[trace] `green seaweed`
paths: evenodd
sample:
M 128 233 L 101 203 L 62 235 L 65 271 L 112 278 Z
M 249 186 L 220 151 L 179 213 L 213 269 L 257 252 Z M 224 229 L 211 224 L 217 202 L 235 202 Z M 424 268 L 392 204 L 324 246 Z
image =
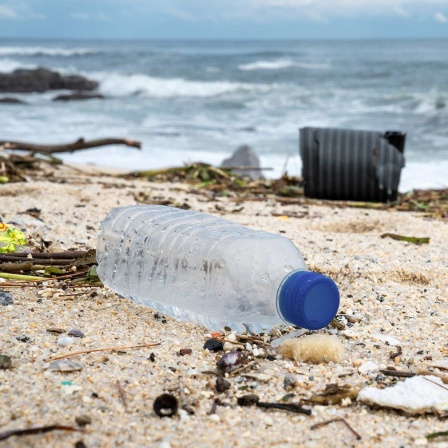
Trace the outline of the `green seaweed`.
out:
M 429 244 L 431 238 L 427 237 L 412 237 L 389 233 L 381 234 L 381 238 L 391 238 L 396 240 L 408 242 L 419 245 L 424 244 Z

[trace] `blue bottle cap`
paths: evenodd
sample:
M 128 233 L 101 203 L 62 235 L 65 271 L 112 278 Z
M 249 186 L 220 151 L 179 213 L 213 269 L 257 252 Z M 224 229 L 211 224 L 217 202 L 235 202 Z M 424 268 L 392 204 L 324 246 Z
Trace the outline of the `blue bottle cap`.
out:
M 311 330 L 315 330 L 323 328 L 329 324 L 335 316 L 339 307 L 340 297 L 338 289 L 333 280 L 326 276 L 314 272 L 306 271 L 295 271 L 288 275 L 280 286 L 277 297 L 277 308 L 282 318 L 290 324 Z

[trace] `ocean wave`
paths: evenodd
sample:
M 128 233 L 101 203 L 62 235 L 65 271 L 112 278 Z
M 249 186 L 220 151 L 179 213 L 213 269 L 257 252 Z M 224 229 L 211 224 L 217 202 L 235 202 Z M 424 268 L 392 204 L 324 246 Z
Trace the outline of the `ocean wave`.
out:
M 99 52 L 93 49 L 85 48 L 70 48 L 72 49 L 62 48 L 38 47 L 0 47 L 0 56 L 8 56 L 12 55 L 25 56 L 61 56 L 65 57 L 74 56 L 80 56 L 84 55 L 95 54 Z
M 29 69 L 36 68 L 36 66 L 31 64 L 25 64 L 21 62 L 9 59 L 0 59 L 0 72 L 3 73 L 9 73 L 14 71 L 17 69 Z
M 257 61 L 252 63 L 242 64 L 238 66 L 239 70 L 247 71 L 258 70 L 275 70 L 287 68 L 292 67 L 296 65 L 291 59 L 279 59 L 275 60 L 267 61 L 269 60 L 263 60 Z
M 328 69 L 331 65 L 327 63 L 318 63 L 296 62 L 288 58 L 283 59 L 271 60 L 260 60 L 252 63 L 242 64 L 238 66 L 239 70 L 247 71 L 260 70 L 277 70 L 294 67 L 298 68 L 314 70 L 319 70 Z
M 210 97 L 243 90 L 255 90 L 262 91 L 269 87 L 259 84 L 249 84 L 225 81 L 192 81 L 181 78 L 168 78 L 168 79 L 153 77 L 143 74 L 124 75 L 120 74 L 94 73 L 86 76 L 94 79 L 100 83 L 100 91 L 107 95 L 118 96 L 141 95 L 141 96 L 167 98 L 170 97 Z

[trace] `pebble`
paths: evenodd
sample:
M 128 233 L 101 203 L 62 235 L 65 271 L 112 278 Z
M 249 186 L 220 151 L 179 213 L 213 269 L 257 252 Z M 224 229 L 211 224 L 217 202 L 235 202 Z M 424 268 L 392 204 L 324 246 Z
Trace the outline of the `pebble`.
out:
M 12 305 L 14 302 L 14 300 L 12 294 L 8 292 L 2 291 L 0 291 L 0 304 L 4 306 Z
M 224 346 L 224 342 L 220 340 L 215 338 L 211 338 L 206 341 L 203 347 L 205 349 L 213 352 L 217 352 L 223 350 Z
M 4 355 L 0 355 L 0 368 L 1 370 L 5 370 L 10 369 L 12 365 L 11 358 L 8 356 Z
M 358 367 L 358 371 L 362 374 L 365 374 L 377 372 L 379 371 L 379 365 L 371 361 L 365 361 Z
M 227 352 L 224 356 L 223 355 L 216 365 L 222 372 L 228 373 L 240 367 L 247 361 L 247 357 L 244 353 L 237 351 Z
M 29 340 L 31 340 L 29 336 L 25 335 L 19 335 L 21 336 L 17 336 L 16 339 L 20 342 L 26 343 L 31 341 Z
M 76 329 L 73 329 L 68 332 L 68 336 L 76 337 L 79 338 L 83 338 L 85 337 L 84 333 L 80 330 Z
M 92 423 L 92 418 L 86 415 L 81 415 L 76 417 L 75 416 L 75 421 L 79 427 L 84 427 L 87 425 Z
M 299 380 L 298 376 L 290 373 L 285 375 L 283 382 L 285 389 L 287 389 L 295 387 Z
M 62 372 L 66 372 L 79 371 L 83 369 L 83 365 L 69 359 L 60 359 L 62 360 L 57 360 L 51 363 L 50 364 L 48 368 L 51 370 Z
M 221 419 L 220 419 L 219 415 L 215 414 L 211 414 L 210 416 L 209 414 L 209 419 L 215 422 L 220 422 Z
M 65 346 L 70 346 L 74 341 L 75 340 L 71 337 L 67 336 L 62 336 L 58 338 L 57 343 L 58 345 Z

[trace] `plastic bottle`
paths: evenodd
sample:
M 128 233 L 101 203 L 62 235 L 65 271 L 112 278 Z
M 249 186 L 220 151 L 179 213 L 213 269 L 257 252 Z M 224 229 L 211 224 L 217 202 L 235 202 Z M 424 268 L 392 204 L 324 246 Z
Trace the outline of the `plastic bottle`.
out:
M 308 271 L 301 253 L 290 240 L 283 236 L 249 228 L 217 217 L 197 212 L 156 205 L 135 205 L 113 209 L 102 223 L 97 245 L 98 275 L 104 284 L 121 295 L 180 320 L 191 320 L 214 330 L 219 330 L 226 326 L 239 330 L 247 329 L 256 333 L 267 331 L 277 324 L 288 324 L 310 329 L 324 328 L 334 317 L 339 307 L 339 291 L 334 282 L 328 277 Z

